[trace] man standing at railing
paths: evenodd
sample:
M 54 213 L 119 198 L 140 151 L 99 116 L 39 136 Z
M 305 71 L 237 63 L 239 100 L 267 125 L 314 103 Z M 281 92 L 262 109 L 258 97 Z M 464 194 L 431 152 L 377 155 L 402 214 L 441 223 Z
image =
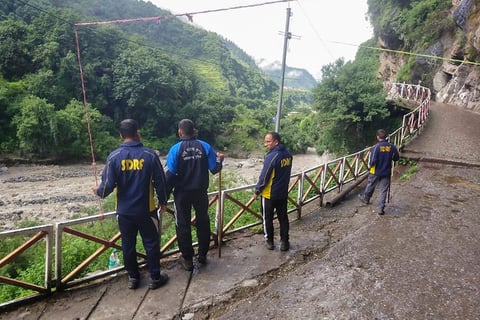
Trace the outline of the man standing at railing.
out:
M 160 272 L 160 260 L 159 219 L 157 213 L 157 209 L 154 199 L 154 189 L 159 202 L 159 212 L 164 211 L 167 201 L 166 181 L 162 165 L 158 156 L 152 149 L 144 147 L 140 140 L 140 135 L 137 122 L 132 119 L 125 119 L 119 123 L 120 136 L 124 143 L 109 155 L 104 169 L 102 173 L 102 183 L 93 189 L 94 194 L 104 198 L 116 189 L 116 210 L 118 223 L 121 234 L 124 265 L 129 277 L 128 289 L 137 289 L 140 283 L 140 275 L 138 266 L 136 250 L 137 235 L 140 231 L 147 258 L 147 265 L 151 277 L 149 285 L 149 289 L 155 289 L 165 284 L 169 276 Z
M 209 199 L 208 201 L 209 170 L 213 175 L 221 171 L 224 157 L 223 153 L 216 153 L 208 143 L 195 138 L 194 122 L 188 119 L 182 119 L 178 125 L 178 134 L 181 140 L 171 147 L 167 156 L 167 167 L 166 176 L 169 193 L 173 188 L 176 230 L 179 249 L 182 255 L 180 262 L 185 270 L 192 271 L 194 267 L 193 263 L 194 251 L 192 244 L 191 225 L 191 212 L 193 206 L 197 217 L 195 223 L 198 240 L 198 262 L 206 265 L 210 241 L 210 221 L 208 213 Z
M 392 161 L 399 161 L 399 154 L 397 149 L 393 144 L 388 141 L 388 135 L 384 129 L 378 129 L 376 135 L 378 143 L 373 146 L 370 156 L 368 165 L 370 170 L 369 173 L 367 185 L 363 193 L 359 194 L 358 197 L 363 203 L 368 204 L 373 194 L 377 183 L 380 187 L 380 192 L 378 200 L 378 209 L 377 214 L 382 215 L 386 212 L 384 211 L 387 194 L 389 191 L 391 181 L 392 165 Z
M 277 216 L 280 226 L 280 237 L 281 241 L 280 250 L 285 251 L 289 250 L 290 246 L 289 239 L 289 225 L 287 205 L 288 193 L 293 157 L 285 148 L 281 141 L 280 135 L 276 132 L 268 132 L 264 139 L 264 144 L 268 151 L 264 160 L 264 165 L 255 188 L 254 198 L 256 199 L 260 195 L 262 200 L 261 207 L 263 217 L 264 231 L 267 249 L 274 250 L 274 229 L 273 225 L 274 211 L 276 210 Z

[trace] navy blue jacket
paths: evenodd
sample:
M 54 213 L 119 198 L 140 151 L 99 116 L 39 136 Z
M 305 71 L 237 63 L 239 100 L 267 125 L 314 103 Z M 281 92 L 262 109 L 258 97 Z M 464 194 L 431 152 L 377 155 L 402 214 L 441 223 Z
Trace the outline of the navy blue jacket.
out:
M 166 176 L 168 187 L 169 195 L 171 190 L 180 191 L 203 190 L 207 191 L 209 186 L 209 170 L 213 175 L 222 169 L 222 165 L 221 161 L 217 161 L 216 151 L 206 142 L 192 137 L 181 137 L 180 141 L 170 148 L 167 157 L 167 169 Z
M 285 148 L 282 144 L 278 145 L 267 153 L 264 160 L 264 165 L 259 177 L 258 182 L 255 187 L 255 192 L 258 196 L 260 193 L 262 197 L 273 200 L 284 199 L 288 197 L 288 189 L 290 180 L 293 157 Z
M 97 190 L 97 195 L 104 198 L 116 188 L 116 208 L 117 214 L 126 215 L 131 215 L 146 214 L 153 211 L 157 208 L 154 197 L 155 190 L 159 204 L 167 204 L 166 181 L 164 171 L 160 160 L 157 154 L 151 149 L 144 147 L 141 142 L 124 142 L 120 147 L 110 153 L 107 159 L 105 167 L 102 173 L 102 181 Z
M 392 167 L 392 161 L 399 161 L 399 154 L 397 148 L 392 144 L 386 140 L 382 140 L 372 147 L 369 163 L 370 173 L 381 177 L 390 176 Z

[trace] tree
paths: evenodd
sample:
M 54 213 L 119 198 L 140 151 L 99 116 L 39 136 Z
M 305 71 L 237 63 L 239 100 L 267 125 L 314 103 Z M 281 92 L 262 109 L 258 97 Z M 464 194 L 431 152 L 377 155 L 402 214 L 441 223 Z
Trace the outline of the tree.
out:
M 0 73 L 6 80 L 17 80 L 30 71 L 33 66 L 32 61 L 31 48 L 26 40 L 30 29 L 28 25 L 18 20 L 8 19 L 0 22 L 0 41 L 2 49 L 0 51 Z
M 19 148 L 21 152 L 42 157 L 49 156 L 52 151 L 52 146 L 56 145 L 57 133 L 57 120 L 55 114 L 54 106 L 46 102 L 46 100 L 33 96 L 27 96 L 20 102 L 20 113 L 14 117 L 13 122 L 17 129 L 17 137 L 19 141 Z
M 306 132 L 301 129 L 302 122 L 306 117 L 306 113 L 295 113 L 297 114 L 292 114 L 283 119 L 281 125 L 281 135 L 283 143 L 290 152 L 295 153 L 305 153 L 308 147 L 312 145 L 309 137 Z
M 233 119 L 235 115 L 234 109 L 230 106 L 226 104 L 225 99 L 218 95 L 212 94 L 204 96 L 198 96 L 191 102 L 187 103 L 183 109 L 181 114 L 179 114 L 179 118 L 188 118 L 193 120 L 197 129 L 199 130 L 199 137 L 214 145 L 216 144 L 218 135 L 219 137 L 225 132 L 228 125 Z
M 14 82 L 9 82 L 5 80 L 0 75 L 0 153 L 13 153 L 17 148 L 18 143 L 16 140 L 16 127 L 11 123 L 14 115 L 18 113 L 18 102 L 25 94 L 25 88 L 22 81 Z
M 91 154 L 91 148 L 88 131 L 88 126 L 84 104 L 76 100 L 72 100 L 65 108 L 56 112 L 58 134 L 57 135 L 55 150 L 52 150 L 58 158 L 73 158 L 71 159 L 88 158 Z M 113 127 L 111 120 L 101 115 L 98 110 L 90 106 L 88 112 L 91 132 L 93 140 L 93 147 L 95 154 L 104 159 L 113 146 L 118 142 L 108 129 Z
M 354 62 L 344 63 L 343 58 L 322 68 L 322 80 L 314 91 L 314 107 L 317 112 L 316 119 L 320 125 L 320 134 L 317 141 L 317 151 L 322 152 L 327 150 L 333 153 L 339 152 L 344 153 L 355 151 L 365 146 L 367 133 L 375 126 L 377 122 L 389 116 L 390 114 L 380 80 L 376 78 L 375 73 L 378 63 L 378 56 L 364 49 L 360 49 Z
M 113 72 L 114 76 L 114 96 L 123 108 L 120 112 L 126 117 L 135 118 L 142 126 L 148 121 L 150 132 L 155 132 L 158 138 L 175 132 L 174 123 L 185 104 L 191 101 L 196 91 L 196 87 L 194 77 L 164 54 L 150 48 L 141 47 L 136 49 L 125 50 L 115 63 Z

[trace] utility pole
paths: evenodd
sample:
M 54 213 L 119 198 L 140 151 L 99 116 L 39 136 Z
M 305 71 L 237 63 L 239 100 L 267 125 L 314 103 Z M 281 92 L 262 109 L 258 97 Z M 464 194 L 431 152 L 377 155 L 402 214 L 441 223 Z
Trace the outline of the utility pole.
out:
M 279 95 L 277 111 L 276 119 L 275 124 L 275 131 L 278 132 L 280 131 L 280 124 L 281 112 L 283 100 L 283 91 L 285 75 L 286 62 L 286 58 L 288 45 L 288 41 L 292 36 L 289 30 L 289 25 L 291 14 L 291 9 L 292 8 L 288 7 L 286 17 L 286 24 L 284 38 L 284 43 L 282 63 L 281 81 Z

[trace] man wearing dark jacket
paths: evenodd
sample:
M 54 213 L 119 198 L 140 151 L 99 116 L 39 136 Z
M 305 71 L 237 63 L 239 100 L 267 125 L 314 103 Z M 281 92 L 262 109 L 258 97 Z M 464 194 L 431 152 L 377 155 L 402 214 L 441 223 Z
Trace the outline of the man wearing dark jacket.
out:
M 364 194 L 359 194 L 359 198 L 363 203 L 368 204 L 377 184 L 380 186 L 380 192 L 378 200 L 378 214 L 382 216 L 385 212 L 384 209 L 387 195 L 390 184 L 392 169 L 392 161 L 399 161 L 399 154 L 397 148 L 387 140 L 388 134 L 384 129 L 377 130 L 376 136 L 378 143 L 373 146 L 370 156 L 369 163 L 369 168 L 370 168 L 367 185 L 363 193 Z
M 173 188 L 175 211 L 175 218 L 177 238 L 179 249 L 182 255 L 180 262 L 185 270 L 192 271 L 193 267 L 194 250 L 192 245 L 191 224 L 191 208 L 195 208 L 196 218 L 196 226 L 198 241 L 198 260 L 199 264 L 205 264 L 210 242 L 210 221 L 208 213 L 208 202 L 209 170 L 213 175 L 222 170 L 223 154 L 215 152 L 213 148 L 206 142 L 195 138 L 194 122 L 188 119 L 182 119 L 178 125 L 178 134 L 181 140 L 171 147 L 167 156 L 167 167 L 166 176 L 169 194 Z
M 274 211 L 276 211 L 280 226 L 281 251 L 286 251 L 290 249 L 289 236 L 289 223 L 287 205 L 288 193 L 293 157 L 285 148 L 281 141 L 280 135 L 276 132 L 270 132 L 265 135 L 264 144 L 268 151 L 264 160 L 264 165 L 255 188 L 254 199 L 261 195 L 261 208 L 263 216 L 264 232 L 266 240 L 266 245 L 269 250 L 274 250 L 274 229 L 273 225 Z
M 147 263 L 151 278 L 149 285 L 149 289 L 155 289 L 168 282 L 168 275 L 160 273 L 160 259 L 159 220 L 154 195 L 154 190 L 157 196 L 160 214 L 164 210 L 167 202 L 166 183 L 163 167 L 157 154 L 151 149 L 144 147 L 140 140 L 137 121 L 131 119 L 126 119 L 120 122 L 119 129 L 120 135 L 123 140 L 123 144 L 109 155 L 104 169 L 102 173 L 102 181 L 100 186 L 94 188 L 94 193 L 102 198 L 104 198 L 116 189 L 116 210 L 119 228 L 121 233 L 124 265 L 129 277 L 128 288 L 135 289 L 139 286 L 140 278 L 136 253 L 136 240 L 138 232 L 140 232 L 146 253 Z

